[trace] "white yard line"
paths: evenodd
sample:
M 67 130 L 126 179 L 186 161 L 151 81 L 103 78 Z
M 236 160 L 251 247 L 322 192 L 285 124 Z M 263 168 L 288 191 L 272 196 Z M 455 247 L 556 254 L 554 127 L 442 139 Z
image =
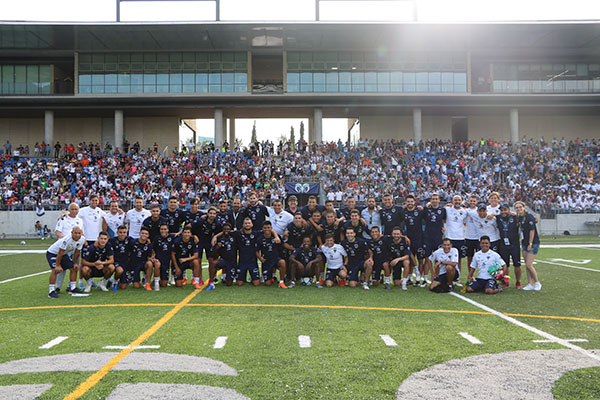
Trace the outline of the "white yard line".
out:
M 214 349 L 220 349 L 224 348 L 225 345 L 228 338 L 227 336 L 220 336 L 218 337 L 217 337 L 213 346 Z
M 310 336 L 300 335 L 299 337 L 298 335 L 298 340 L 300 348 L 310 348 L 311 346 L 311 341 Z
M 565 341 L 572 343 L 585 343 L 589 341 L 586 339 L 565 339 Z M 537 343 L 554 343 L 554 341 L 550 340 L 532 340 L 532 342 Z
M 473 344 L 482 344 L 482 342 L 480 340 L 473 336 L 465 332 L 459 332 L 460 337 L 461 336 Z
M 397 346 L 397 344 L 395 340 L 388 335 L 379 335 L 383 341 L 387 346 Z
M 555 249 L 570 248 L 599 248 L 600 250 L 600 244 L 558 244 L 554 245 L 540 245 L 540 248 L 544 249 L 545 248 Z
M 104 346 L 103 349 L 116 349 L 120 350 L 125 349 L 136 349 L 134 350 L 141 349 L 159 349 L 161 345 L 154 345 L 134 346 L 112 346 L 108 345 L 110 346 Z
M 543 263 L 548 264 L 560 266 L 569 268 L 583 270 L 596 272 L 600 272 L 600 269 L 596 269 L 581 267 L 575 266 L 559 263 L 543 260 L 539 259 L 535 260 L 539 263 Z
M 47 250 L 0 250 L 0 254 L 43 254 L 47 252 Z
M 0 281 L 0 284 L 14 281 L 30 277 L 44 274 L 49 273 L 50 273 L 50 270 L 46 270 L 48 271 L 44 271 L 36 273 L 18 277 L 13 278 L 2 281 Z
M 449 293 L 449 294 L 497 316 L 509 322 L 545 338 L 546 339 L 551 340 L 568 348 L 579 352 L 597 361 L 600 361 L 600 357 L 584 349 L 565 340 L 526 324 L 514 318 L 508 316 L 462 295 L 452 292 Z
M 60 336 L 43 345 L 39 347 L 37 348 L 39 349 L 49 349 L 59 344 L 65 340 L 69 338 L 70 337 L 64 336 Z

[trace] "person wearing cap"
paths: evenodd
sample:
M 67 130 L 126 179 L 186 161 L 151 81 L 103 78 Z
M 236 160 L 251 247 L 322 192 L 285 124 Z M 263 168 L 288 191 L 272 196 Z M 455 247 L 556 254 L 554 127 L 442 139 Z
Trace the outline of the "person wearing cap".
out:
M 514 268 L 516 280 L 516 289 L 522 289 L 521 280 L 522 269 L 521 268 L 519 241 L 519 228 L 516 216 L 511 214 L 508 204 L 501 204 L 499 208 L 500 215 L 496 216 L 496 220 L 499 230 L 500 240 L 499 253 L 506 264 L 505 269 L 505 275 L 507 278 L 505 281 L 507 287 L 509 286 L 508 277 L 508 270 L 511 257 Z
M 287 201 L 288 207 L 284 210 L 293 216 L 298 212 L 299 212 L 298 204 L 298 200 L 296 196 L 292 195 L 288 197 Z
M 488 218 L 487 205 L 484 203 L 479 203 L 477 207 L 478 216 L 475 218 L 478 234 L 479 237 L 486 236 L 490 237 L 490 249 L 496 252 L 498 251 L 500 242 L 500 238 L 495 217 Z

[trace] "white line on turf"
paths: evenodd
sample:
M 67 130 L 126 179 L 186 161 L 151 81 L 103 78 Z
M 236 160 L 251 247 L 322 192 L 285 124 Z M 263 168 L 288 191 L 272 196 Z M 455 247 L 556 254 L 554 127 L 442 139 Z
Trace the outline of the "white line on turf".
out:
M 540 245 L 540 248 L 550 248 L 554 249 L 569 248 L 600 248 L 600 244 L 558 244 L 554 245 Z
M 64 336 L 60 336 L 43 345 L 39 347 L 37 348 L 39 349 L 49 349 L 59 344 L 65 340 L 69 338 L 70 337 Z
M 572 343 L 585 343 L 589 341 L 586 339 L 565 339 L 565 341 Z M 550 340 L 532 340 L 532 342 L 537 343 L 554 343 L 554 341 Z
M 548 333 L 526 324 L 514 318 L 508 316 L 462 295 L 452 292 L 449 293 L 449 294 L 497 316 L 503 319 L 527 330 L 531 332 L 560 344 L 568 348 L 579 352 L 595 360 L 600 361 L 600 357 L 576 345 L 575 345 Z
M 311 346 L 311 341 L 310 336 L 300 335 L 298 338 L 300 348 L 310 348 Z
M 459 332 L 460 337 L 461 336 L 473 344 L 482 344 L 482 342 L 480 340 L 473 336 L 465 332 Z
M 44 271 L 36 273 L 23 276 L 9 279 L 2 281 L 0 281 L 0 284 L 18 280 L 34 276 L 50 273 L 50 270 L 46 270 L 48 271 Z
M 560 266 L 575 269 L 585 270 L 587 271 L 600 272 L 600 269 L 596 269 L 581 267 L 564 264 L 548 261 L 538 259 L 537 262 Z
M 387 346 L 397 346 L 397 344 L 395 340 L 388 335 L 379 335 L 384 342 Z
M 219 349 L 224 348 L 225 345 L 228 337 L 226 336 L 219 336 L 215 341 L 214 345 L 213 346 L 214 349 Z
M 110 346 L 104 346 L 103 349 L 120 349 L 118 350 L 127 349 L 159 349 L 161 345 L 152 345 L 132 346 L 112 346 L 108 345 Z
M 0 254 L 44 254 L 48 251 L 46 250 L 0 250 Z

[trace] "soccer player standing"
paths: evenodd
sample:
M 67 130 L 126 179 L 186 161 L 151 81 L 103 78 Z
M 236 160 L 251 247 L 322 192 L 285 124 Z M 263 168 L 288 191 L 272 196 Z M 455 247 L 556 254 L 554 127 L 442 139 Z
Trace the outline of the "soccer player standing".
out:
M 508 268 L 510 264 L 511 257 L 514 268 L 516 280 L 516 289 L 522 289 L 521 280 L 522 271 L 521 267 L 519 243 L 519 229 L 517 217 L 511 214 L 508 204 L 502 204 L 500 207 L 500 215 L 496 217 L 500 235 L 500 240 L 499 253 L 506 264 L 505 275 L 508 276 Z M 505 281 L 507 288 L 509 285 L 508 278 Z
M 457 249 L 459 254 L 458 268 L 460 276 L 461 268 L 461 259 L 466 257 L 466 253 L 467 249 L 465 243 L 465 222 L 467 218 L 467 211 L 462 206 L 462 198 L 459 194 L 452 197 L 452 204 L 450 207 L 446 207 L 446 237 L 450 239 L 453 247 Z M 462 284 L 456 281 L 457 286 L 462 287 Z

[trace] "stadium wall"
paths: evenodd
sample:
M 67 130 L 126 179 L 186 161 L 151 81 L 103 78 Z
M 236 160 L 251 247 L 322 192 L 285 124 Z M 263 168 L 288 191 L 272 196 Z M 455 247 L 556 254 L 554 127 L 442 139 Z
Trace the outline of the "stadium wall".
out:
M 124 117 L 124 129 L 126 137 L 132 146 L 138 140 L 143 149 L 152 146 L 155 141 L 159 144 L 161 152 L 167 145 L 171 151 L 179 143 L 179 117 Z M 54 122 L 54 142 L 58 141 L 62 144 L 72 143 L 76 146 L 79 142 L 102 142 L 103 136 L 103 129 L 102 118 L 56 118 Z M 14 148 L 21 144 L 30 146 L 30 155 L 34 154 L 33 149 L 36 142 L 41 143 L 44 139 L 44 118 L 2 118 L 0 122 L 0 138 L 3 145 L 8 139 Z M 114 125 L 112 125 L 108 137 L 114 140 Z M 106 132 L 103 138 L 107 138 Z
M 42 226 L 47 225 L 52 235 L 55 229 L 57 220 L 64 211 L 47 211 L 43 216 L 39 216 L 33 211 L 0 211 L 0 235 L 10 238 L 24 238 L 37 236 L 34 228 L 36 220 L 40 220 Z

